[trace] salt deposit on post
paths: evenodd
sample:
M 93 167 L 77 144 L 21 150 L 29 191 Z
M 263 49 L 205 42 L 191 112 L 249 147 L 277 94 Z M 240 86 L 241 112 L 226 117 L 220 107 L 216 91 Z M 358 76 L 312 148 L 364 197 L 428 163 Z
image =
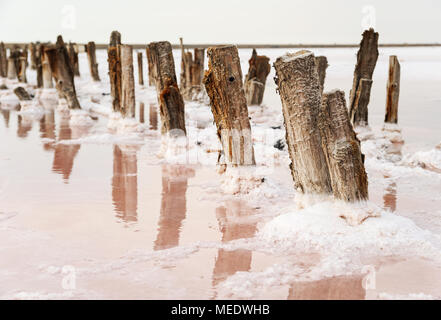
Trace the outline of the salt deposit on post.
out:
M 362 40 L 360 44 L 360 48 L 357 54 L 357 63 L 355 68 L 352 88 L 350 93 L 349 106 L 350 118 L 353 125 L 356 126 L 360 125 L 367 126 L 368 124 L 368 106 L 370 98 L 370 93 L 372 85 L 372 76 L 375 68 L 379 53 L 378 52 L 378 41 L 379 35 L 371 27 L 371 29 L 364 31 Z
M 126 45 L 121 45 L 121 109 L 122 117 L 135 118 L 135 95 L 133 63 L 133 50 L 132 46 Z
M 271 67 L 269 63 L 270 59 L 268 57 L 257 55 L 256 49 L 253 49 L 252 56 L 249 61 L 249 69 L 248 73 L 245 78 L 245 94 L 248 105 L 260 105 L 262 102 L 264 94 L 266 81 L 268 74 L 270 73 Z

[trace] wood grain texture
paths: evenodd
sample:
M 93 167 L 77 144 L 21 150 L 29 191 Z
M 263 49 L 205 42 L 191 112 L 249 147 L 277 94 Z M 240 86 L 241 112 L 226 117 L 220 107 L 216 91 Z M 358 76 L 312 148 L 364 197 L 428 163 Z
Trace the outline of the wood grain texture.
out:
M 267 76 L 270 73 L 271 67 L 269 63 L 270 59 L 267 57 L 258 55 L 255 49 L 253 49 L 252 56 L 249 61 L 249 69 L 248 73 L 245 78 L 245 93 L 248 106 L 249 105 L 260 105 L 262 102 L 264 94 Z
M 400 64 L 398 60 L 397 56 L 389 56 L 389 72 L 387 86 L 386 112 L 385 119 L 385 123 L 389 123 L 398 124 L 398 111 L 400 88 L 400 75 L 401 71 Z

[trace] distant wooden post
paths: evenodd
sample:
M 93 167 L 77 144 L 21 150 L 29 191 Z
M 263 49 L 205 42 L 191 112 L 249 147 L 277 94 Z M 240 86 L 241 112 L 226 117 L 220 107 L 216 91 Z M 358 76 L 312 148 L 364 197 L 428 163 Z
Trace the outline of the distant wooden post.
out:
M 143 74 L 143 67 L 142 52 L 138 52 L 137 54 L 138 62 L 138 81 L 139 85 L 143 86 L 144 85 Z
M 121 55 L 121 112 L 124 117 L 135 118 L 135 106 L 136 108 L 135 99 L 134 73 L 133 68 L 133 50 L 132 46 L 126 45 L 120 45 Z
M 245 93 L 248 105 L 260 105 L 263 99 L 266 81 L 268 74 L 270 73 L 271 67 L 269 63 L 270 59 L 265 56 L 259 56 L 254 48 L 249 63 L 249 70 L 246 76 L 245 81 Z
M 357 54 L 357 63 L 355 69 L 352 89 L 350 93 L 349 106 L 350 119 L 353 125 L 368 125 L 368 106 L 370 98 L 370 94 L 372 83 L 372 78 L 378 57 L 378 41 L 379 35 L 371 27 L 371 29 L 364 31 L 362 40 L 360 44 L 360 48 Z
M 160 107 L 161 125 L 161 133 L 166 134 L 173 130 L 179 129 L 186 134 L 185 121 L 185 107 L 184 102 L 178 87 L 171 44 L 166 41 L 162 42 L 154 42 L 149 44 L 149 52 L 152 64 L 152 70 Z
M 27 61 L 25 57 L 19 57 L 20 67 L 18 75 L 19 82 L 26 83 L 27 83 L 26 71 L 27 67 Z
M 385 122 L 389 123 L 398 124 L 398 110 L 400 87 L 400 64 L 398 60 L 397 56 L 389 56 L 389 74 L 387 86 L 387 92 L 386 111 Z
M 51 71 L 56 83 L 56 87 L 60 97 L 65 98 L 67 102 L 69 109 L 81 109 L 79 102 L 77 98 L 76 93 L 74 82 L 74 74 L 69 60 L 69 56 L 64 42 L 61 36 L 58 36 L 57 41 L 55 46 L 48 47 L 45 52 L 49 59 Z
M 32 70 L 36 70 L 37 68 L 37 62 L 36 58 L 37 50 L 36 44 L 32 42 L 28 46 L 30 54 L 30 67 Z
M 2 77 L 6 78 L 8 75 L 8 62 L 7 57 L 6 48 L 3 42 L 0 42 L 0 77 Z
M 88 58 L 91 76 L 94 81 L 100 81 L 98 70 L 98 64 L 96 60 L 96 48 L 95 43 L 92 41 L 86 45 L 86 50 Z
M 49 60 L 49 56 L 48 55 L 45 51 L 45 46 L 42 45 L 40 51 L 41 49 L 41 66 L 42 80 L 43 88 L 48 89 L 49 89 L 53 88 L 52 73 Z
M 203 80 L 207 93 L 210 98 L 211 108 L 217 128 L 218 136 L 222 145 L 226 164 L 236 166 L 255 165 L 255 161 L 253 144 L 246 100 L 242 82 L 242 73 L 240 64 L 240 60 L 236 46 L 220 46 L 218 47 L 212 47 L 207 50 L 207 54 L 209 59 L 209 68 L 206 72 Z
M 75 76 L 80 76 L 79 66 L 78 53 L 76 47 L 77 47 L 75 43 L 73 43 L 69 42 L 68 51 L 70 60 L 74 73 Z
M 37 77 L 36 76 L 37 84 L 37 88 L 42 88 L 43 86 L 42 67 L 42 62 L 43 50 L 42 52 L 43 45 L 39 43 L 36 45 L 35 52 L 35 62 Z
M 142 101 L 139 106 L 139 119 L 140 123 L 144 123 L 145 121 L 145 105 Z
M 149 123 L 152 130 L 157 130 L 158 128 L 158 115 L 157 108 L 154 104 L 150 104 L 149 111 Z
M 7 74 L 7 78 L 11 80 L 16 79 L 17 77 L 17 71 L 15 63 L 15 58 L 11 57 L 10 57 L 6 60 L 8 61 L 7 66 L 8 67 Z
M 202 91 L 202 82 L 204 71 L 204 67 L 205 49 L 194 48 L 194 60 L 191 52 L 185 52 L 182 38 L 180 38 L 181 48 L 181 66 L 180 85 L 180 89 L 184 99 L 189 100 L 193 100 L 196 96 L 196 95 Z
M 333 193 L 335 198 L 349 202 L 353 202 L 368 199 L 368 182 L 360 148 L 360 143 L 357 138 L 349 119 L 348 113 L 345 100 L 344 92 L 339 90 L 328 93 L 325 93 L 322 98 L 321 111 L 319 120 L 320 124 L 323 148 L 327 161 Z
M 121 38 L 121 34 L 117 31 L 113 31 L 111 34 L 110 41 L 108 49 L 108 55 L 109 73 L 112 102 L 114 112 L 119 112 L 121 108 L 121 101 L 120 103 L 121 95 L 121 71 L 120 52 Z
M 147 61 L 148 71 L 148 76 L 149 86 L 155 86 L 153 72 L 153 68 L 152 59 L 150 54 L 150 50 L 148 46 L 147 45 L 146 52 Z
M 328 61 L 326 57 L 324 56 L 317 56 L 315 59 L 316 64 L 316 68 L 319 76 L 319 80 L 321 92 L 323 92 L 326 75 L 326 71 L 328 67 Z
M 322 148 L 322 143 L 319 126 L 319 117 L 321 105 L 321 96 L 319 78 L 316 67 L 314 54 L 308 51 L 300 51 L 294 54 L 288 54 L 278 58 L 274 64 L 276 75 L 275 81 L 281 98 L 289 154 L 292 162 L 291 171 L 296 189 L 304 193 L 332 194 L 330 175 L 328 171 L 326 157 Z

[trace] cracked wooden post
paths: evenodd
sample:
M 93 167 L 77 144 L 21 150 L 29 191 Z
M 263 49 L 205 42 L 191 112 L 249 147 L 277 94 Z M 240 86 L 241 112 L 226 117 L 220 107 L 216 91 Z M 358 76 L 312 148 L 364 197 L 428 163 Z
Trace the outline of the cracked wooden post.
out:
M 74 76 L 80 76 L 79 65 L 78 54 L 77 49 L 77 45 L 74 43 L 69 42 L 68 50 L 70 61 L 71 64 L 74 72 Z
M 326 57 L 324 56 L 317 56 L 315 59 L 317 71 L 319 76 L 319 80 L 321 92 L 323 93 L 325 80 L 326 76 L 326 71 L 328 67 L 328 61 Z
M 321 105 L 321 96 L 319 78 L 315 64 L 315 57 L 311 51 L 300 51 L 294 54 L 288 54 L 278 58 L 274 64 L 276 75 L 275 81 L 281 98 L 288 149 L 292 163 L 290 167 L 296 189 L 304 193 L 328 194 L 332 193 L 331 182 L 327 165 L 326 157 L 322 148 L 322 143 L 319 125 L 319 117 Z
M 248 105 L 260 105 L 263 99 L 266 81 L 268 74 L 270 73 L 271 67 L 269 63 L 270 59 L 265 56 L 259 56 L 254 48 L 249 63 L 249 70 L 246 76 L 245 81 L 245 93 Z
M 146 52 L 147 62 L 148 72 L 148 76 L 149 86 L 155 86 L 154 80 L 153 69 L 152 59 L 150 54 L 150 50 L 148 46 L 147 45 Z
M 322 98 L 319 126 L 321 130 L 322 144 L 327 161 L 333 193 L 335 198 L 349 202 L 353 202 L 368 199 L 368 180 L 364 165 L 360 148 L 360 143 L 357 138 L 349 119 L 344 93 L 345 92 L 337 90 L 332 92 L 324 94 Z
M 138 66 L 138 81 L 139 85 L 143 86 L 144 85 L 143 74 L 143 67 L 142 52 L 138 52 L 137 54 Z
M 39 43 L 36 45 L 35 52 L 35 64 L 37 76 L 36 78 L 37 82 L 37 88 L 42 88 L 43 86 L 42 66 L 43 49 L 43 45 Z
M 218 136 L 222 145 L 224 157 L 226 165 L 238 166 L 255 165 L 255 158 L 247 106 L 242 80 L 242 73 L 240 64 L 240 60 L 236 46 L 220 46 L 218 47 L 212 47 L 207 50 L 207 54 L 209 59 L 209 68 L 206 72 L 203 80 L 207 93 L 210 98 L 210 103 L 217 129 Z
M 45 51 L 48 57 L 53 78 L 55 79 L 56 87 L 60 97 L 66 99 L 69 109 L 81 109 L 79 102 L 77 98 L 76 93 L 74 82 L 74 74 L 69 60 L 69 56 L 64 42 L 61 36 L 58 36 L 57 41 L 55 46 L 48 47 Z
M 120 52 L 121 38 L 121 34 L 117 31 L 113 31 L 111 34 L 108 50 L 108 57 L 109 73 L 111 93 L 113 110 L 115 112 L 119 112 L 121 108 L 121 102 L 120 104 L 121 94 L 121 71 Z
M 49 60 L 49 56 L 48 55 L 45 51 L 45 47 L 46 46 L 42 45 L 40 51 L 41 49 L 41 66 L 42 80 L 43 88 L 48 89 L 49 89 L 53 88 L 52 73 Z
M 135 118 L 135 106 L 136 108 L 135 99 L 134 71 L 133 68 L 133 50 L 132 46 L 126 45 L 120 45 L 121 61 L 121 114 L 126 118 Z
M 37 47 L 35 43 L 31 42 L 28 46 L 30 54 L 30 67 L 32 70 L 36 70 L 37 68 L 37 62 L 36 57 L 37 51 Z
M 3 42 L 0 42 L 0 77 L 2 77 L 6 78 L 8 75 L 8 62 L 7 57 L 6 48 Z
M 181 38 L 180 37 L 181 47 L 181 56 L 182 54 L 181 63 L 180 89 L 184 99 L 189 100 L 193 100 L 202 90 L 202 82 L 204 71 L 204 65 L 205 51 L 204 49 L 196 48 L 194 50 L 194 60 L 191 52 L 185 52 L 184 46 Z
M 20 57 L 19 60 L 20 66 L 18 76 L 19 82 L 26 83 L 27 83 L 26 71 L 27 67 L 27 61 L 25 57 Z
M 98 71 L 98 64 L 96 58 L 96 48 L 95 43 L 92 41 L 86 45 L 86 50 L 88 58 L 90 71 L 91 76 L 94 81 L 100 81 L 100 79 Z
M 14 93 L 18 98 L 21 101 L 30 101 L 32 100 L 28 92 L 22 87 L 18 87 L 14 89 Z
M 370 94 L 372 83 L 372 78 L 378 57 L 378 41 L 379 35 L 371 27 L 371 29 L 364 31 L 362 40 L 360 44 L 360 48 L 357 54 L 357 62 L 354 73 L 353 84 L 350 94 L 349 105 L 349 112 L 351 121 L 354 126 L 359 125 L 368 125 L 368 106 L 370 98 Z
M 17 79 L 17 71 L 15 63 L 15 58 L 10 56 L 7 60 L 7 68 L 8 66 L 7 73 L 7 77 L 10 81 L 11 80 Z
M 186 134 L 185 121 L 185 108 L 184 101 L 178 88 L 174 62 L 171 44 L 166 41 L 162 42 L 154 42 L 149 44 L 149 53 L 151 57 L 153 75 L 158 97 L 158 101 L 160 106 L 161 126 L 161 133 L 166 134 L 173 130 L 179 130 Z
M 389 56 L 389 73 L 387 87 L 387 92 L 386 111 L 385 122 L 389 123 L 398 124 L 398 110 L 400 87 L 400 64 L 398 60 L 397 56 Z

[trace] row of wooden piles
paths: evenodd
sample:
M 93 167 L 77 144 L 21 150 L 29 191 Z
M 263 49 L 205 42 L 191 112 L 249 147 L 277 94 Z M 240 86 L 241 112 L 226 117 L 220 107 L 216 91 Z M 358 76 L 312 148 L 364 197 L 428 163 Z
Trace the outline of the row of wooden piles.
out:
M 368 109 L 373 73 L 378 57 L 378 34 L 371 29 L 364 32 L 358 53 L 348 111 L 343 90 L 323 93 L 326 71 L 328 64 L 326 57 L 315 57 L 312 52 L 303 51 L 279 57 L 274 64 L 276 74 L 275 81 L 281 98 L 288 150 L 292 162 L 290 166 L 296 189 L 307 194 L 332 194 L 335 198 L 351 202 L 368 199 L 368 184 L 364 161 L 354 127 L 368 124 Z M 161 134 L 166 135 L 175 134 L 186 135 L 184 99 L 191 100 L 205 90 L 209 98 L 218 136 L 222 146 L 223 163 L 228 167 L 255 166 L 255 161 L 248 105 L 258 105 L 262 103 L 266 80 L 271 68 L 268 57 L 260 56 L 253 50 L 248 73 L 243 81 L 237 46 L 220 46 L 207 48 L 208 70 L 204 72 L 204 49 L 195 49 L 194 54 L 185 51 L 181 38 L 181 65 L 180 88 L 177 79 L 171 43 L 166 41 L 150 43 L 146 49 L 149 85 L 156 87 L 161 120 Z M 78 75 L 78 47 L 70 43 L 67 48 L 60 35 L 56 44 L 38 44 L 35 49 L 31 46 L 31 61 L 44 88 L 51 87 L 49 69 L 55 81 L 60 97 L 65 98 L 70 109 L 80 108 L 75 92 L 74 75 Z M 108 62 L 113 111 L 120 112 L 123 117 L 135 118 L 135 93 L 133 59 L 133 47 L 121 43 L 121 34 L 115 30 L 111 35 L 108 50 Z M 386 122 L 397 123 L 400 69 L 396 56 L 391 56 L 388 86 Z M 13 50 L 8 60 L 8 71 L 14 69 L 18 76 L 26 65 L 25 53 Z M 89 42 L 86 47 L 92 80 L 100 81 L 96 60 L 94 42 Z M 143 85 L 142 55 L 139 51 L 138 60 L 139 84 Z M 5 55 L 2 46 L 1 59 Z

